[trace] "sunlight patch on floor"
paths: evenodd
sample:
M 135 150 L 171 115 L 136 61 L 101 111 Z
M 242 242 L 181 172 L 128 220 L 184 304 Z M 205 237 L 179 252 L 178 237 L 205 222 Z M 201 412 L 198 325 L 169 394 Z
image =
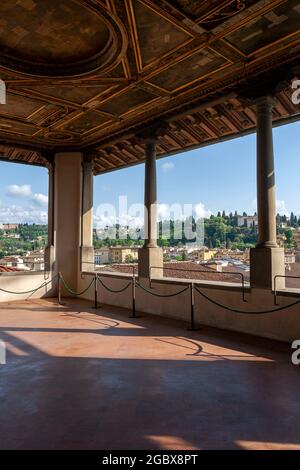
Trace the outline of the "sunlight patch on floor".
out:
M 160 448 L 166 450 L 201 450 L 197 447 L 191 443 L 177 436 L 163 435 L 157 436 L 159 435 L 149 435 L 145 437 L 151 442 Z
M 272 442 L 264 441 L 266 442 L 260 441 L 253 441 L 237 440 L 236 443 L 238 445 L 243 449 L 248 450 L 300 450 L 300 444 L 290 443 Z

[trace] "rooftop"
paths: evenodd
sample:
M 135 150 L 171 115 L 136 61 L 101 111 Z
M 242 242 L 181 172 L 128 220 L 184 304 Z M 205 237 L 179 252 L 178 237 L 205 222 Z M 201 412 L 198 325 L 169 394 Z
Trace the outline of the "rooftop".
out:
M 20 269 L 15 267 L 11 267 L 5 266 L 0 265 L 0 273 L 7 273 L 12 272 L 23 271 Z
M 205 265 L 200 265 L 188 261 L 184 262 L 168 262 L 164 263 L 164 276 L 172 278 L 191 279 L 204 280 L 233 283 L 231 282 L 241 283 L 241 276 L 235 273 L 241 273 L 244 275 L 245 281 L 249 281 L 249 274 L 242 270 L 239 270 L 238 267 L 225 267 L 224 270 L 230 274 L 222 272 L 217 273 L 216 270 Z M 113 264 L 111 265 L 107 265 L 100 269 L 106 272 L 110 271 L 115 272 L 132 274 L 133 270 L 133 264 Z

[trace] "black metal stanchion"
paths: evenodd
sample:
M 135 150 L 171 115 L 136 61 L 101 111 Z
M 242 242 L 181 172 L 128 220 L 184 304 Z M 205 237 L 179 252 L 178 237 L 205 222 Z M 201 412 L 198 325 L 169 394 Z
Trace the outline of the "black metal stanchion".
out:
M 58 272 L 58 304 L 61 305 L 61 274 L 62 273 Z
M 135 300 L 136 292 L 135 280 L 135 276 L 133 273 L 132 284 L 132 314 L 128 317 L 131 318 L 136 318 Z
M 98 307 L 98 276 L 99 275 L 95 274 L 94 283 L 94 308 L 97 309 Z
M 132 283 L 132 312 L 129 318 L 139 318 L 138 314 L 137 316 L 136 313 L 136 283 L 135 274 L 133 274 Z
M 190 326 L 188 329 L 188 331 L 196 331 L 200 329 L 201 328 L 196 328 L 195 325 L 194 306 L 194 284 L 195 283 L 191 282 L 190 287 L 190 316 L 191 314 L 190 321 Z

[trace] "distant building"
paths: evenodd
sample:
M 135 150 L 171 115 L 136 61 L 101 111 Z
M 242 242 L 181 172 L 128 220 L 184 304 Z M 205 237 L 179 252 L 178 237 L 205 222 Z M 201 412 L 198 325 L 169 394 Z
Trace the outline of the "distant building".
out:
M 249 228 L 258 226 L 258 220 L 257 216 L 242 216 L 238 215 L 237 218 L 237 225 L 240 227 L 245 226 Z
M 286 236 L 283 234 L 278 234 L 277 237 L 277 243 L 279 247 L 284 247 L 285 245 L 286 240 Z
M 102 247 L 102 248 L 94 250 L 94 261 L 95 265 L 108 264 L 110 261 L 110 248 L 108 247 Z
M 8 239 L 21 239 L 20 234 L 13 232 L 4 232 L 3 238 Z
M 196 250 L 189 254 L 189 258 L 195 261 L 203 262 L 204 261 L 209 261 L 214 258 L 218 251 L 217 249 L 213 249 L 213 250 L 203 247 L 205 248 L 203 248 Z
M 25 267 L 31 270 L 40 271 L 46 270 L 45 269 L 44 255 L 44 251 L 42 248 L 41 250 L 37 250 L 30 252 L 25 256 L 22 257 L 23 262 Z M 48 269 L 48 267 L 45 268 Z
M 7 223 L 9 224 L 0 224 L 0 228 L 4 230 L 17 230 L 19 228 L 19 224 L 11 224 Z
M 285 255 L 285 263 L 287 267 L 291 264 L 294 264 L 296 261 L 296 254 L 293 252 L 287 252 L 286 250 Z
M 298 228 L 294 231 L 293 236 L 294 242 L 296 243 L 296 247 L 299 252 L 300 250 L 300 228 Z
M 138 248 L 136 247 L 117 246 L 115 247 L 110 247 L 110 259 L 112 263 L 122 263 L 126 262 L 126 258 L 128 257 L 132 257 L 132 259 L 137 260 L 138 256 Z
M 23 259 L 20 256 L 16 255 L 17 256 L 6 256 L 0 259 L 0 265 L 6 267 L 12 268 L 16 268 L 22 270 L 26 270 L 30 269 L 28 268 L 24 265 Z

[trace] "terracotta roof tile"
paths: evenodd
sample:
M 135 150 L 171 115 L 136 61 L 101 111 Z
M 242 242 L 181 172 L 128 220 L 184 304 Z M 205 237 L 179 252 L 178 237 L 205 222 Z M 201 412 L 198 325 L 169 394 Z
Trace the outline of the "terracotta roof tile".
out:
M 11 267 L 5 266 L 0 265 L 0 273 L 2 272 L 6 273 L 7 272 L 14 272 L 18 271 L 16 272 L 22 271 L 22 270 L 15 267 Z

